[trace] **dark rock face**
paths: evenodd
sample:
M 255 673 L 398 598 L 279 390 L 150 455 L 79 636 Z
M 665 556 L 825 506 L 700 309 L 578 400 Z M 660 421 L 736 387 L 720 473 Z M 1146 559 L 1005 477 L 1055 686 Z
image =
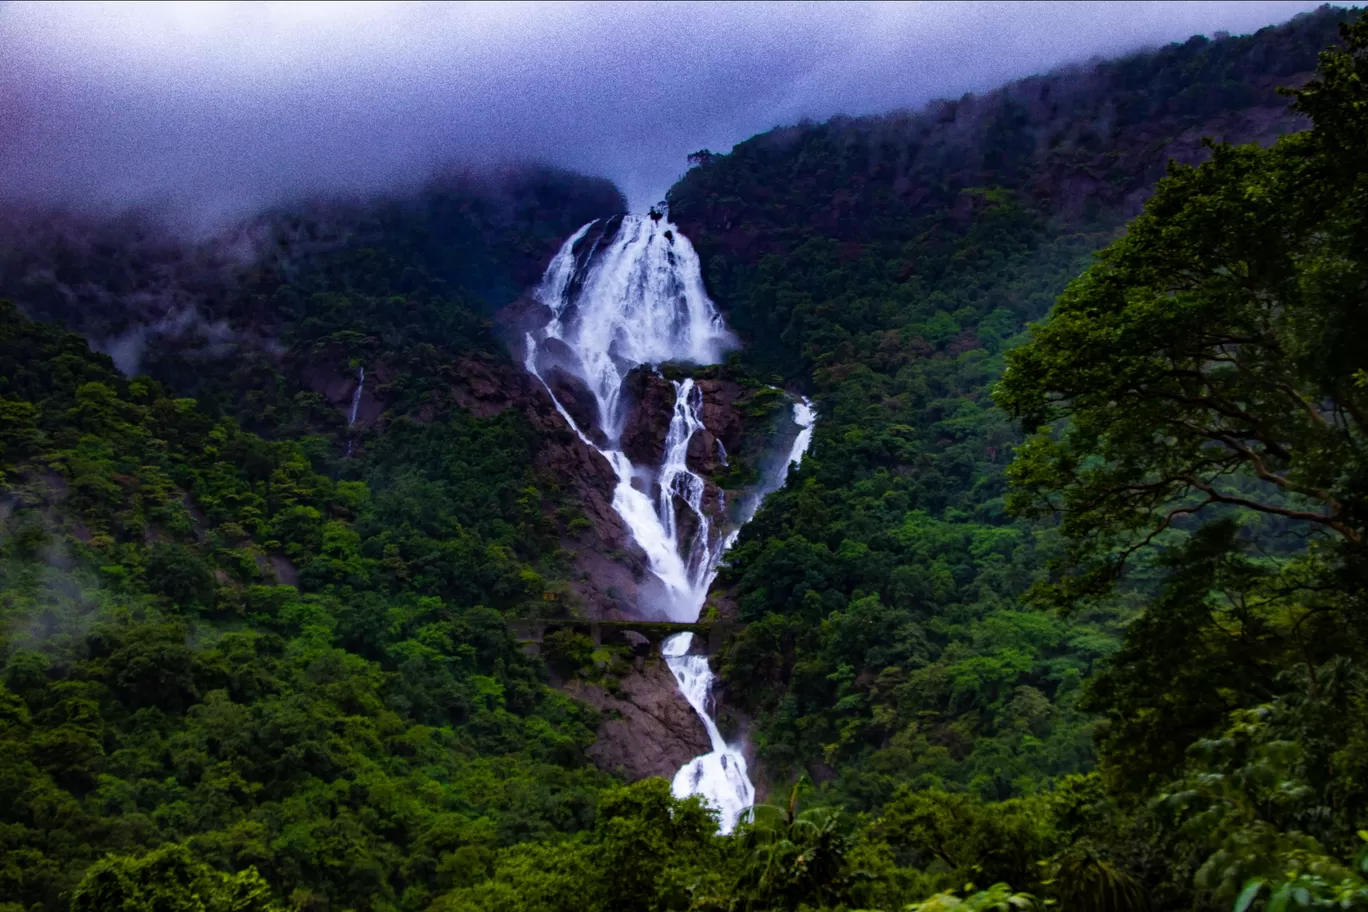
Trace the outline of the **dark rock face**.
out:
M 570 430 L 547 390 L 547 386 L 585 435 L 601 446 L 609 444 L 598 430 L 597 402 L 579 377 L 580 366 L 574 352 L 556 340 L 546 340 L 537 351 L 537 368 L 546 386 L 515 361 L 463 359 L 453 369 L 453 400 L 478 415 L 490 415 L 507 408 L 519 408 L 544 435 L 536 466 L 572 490 L 588 522 L 586 529 L 564 536 L 561 546 L 571 555 L 576 576 L 571 585 L 586 618 L 656 620 L 661 594 L 643 553 L 612 504 L 617 477 L 607 460 Z M 711 749 L 703 723 L 679 691 L 674 677 L 647 637 L 632 632 L 633 672 L 620 679 L 614 691 L 576 679 L 561 685 L 566 692 L 606 713 L 589 756 L 598 767 L 633 780 L 653 776 L 671 778 L 684 764 Z M 713 545 L 721 532 L 724 494 L 710 479 L 725 467 L 721 448 L 739 455 L 747 441 L 744 390 L 731 380 L 697 379 L 705 427 L 690 441 L 689 467 L 706 480 L 703 507 L 712 517 Z M 662 461 L 676 398 L 675 385 L 647 366 L 630 372 L 623 382 L 619 447 L 643 472 L 643 491 Z M 688 548 L 699 523 L 679 497 L 674 498 L 682 543 Z M 545 309 L 526 304 L 521 311 L 528 326 L 545 317 Z
M 621 434 L 621 448 L 634 465 L 656 467 L 664 460 L 665 443 L 673 413 L 676 394 L 673 384 L 648 367 L 638 367 L 628 374 L 623 383 L 623 407 L 626 413 Z
M 616 695 L 598 686 L 574 680 L 564 687 L 568 693 L 612 716 L 600 724 L 597 739 L 587 753 L 598 767 L 634 780 L 655 776 L 671 779 L 684 764 L 711 749 L 707 734 L 700 719 L 681 694 L 672 674 L 662 658 L 636 659 L 634 672 L 620 680 Z
M 727 380 L 702 379 L 696 382 L 703 396 L 703 420 L 709 431 L 719 439 L 730 449 L 738 448 L 743 431 L 741 416 L 735 405 L 741 394 L 741 388 L 737 383 Z
M 728 453 L 736 453 L 740 450 L 744 428 L 740 411 L 735 404 L 741 393 L 741 387 L 732 381 L 704 379 L 695 382 L 702 395 L 702 417 L 705 429 L 694 436 L 690 443 L 688 458 L 690 468 L 707 478 L 715 474 L 724 467 L 718 445 L 719 441 Z
M 627 630 L 621 634 L 631 647 L 635 655 L 643 657 L 649 655 L 651 648 L 650 640 L 645 636 L 635 631 Z
M 579 429 L 599 446 L 607 445 L 599 426 L 597 401 L 594 396 L 579 378 L 558 367 L 553 367 L 543 375 L 546 382 L 552 393 L 570 415 Z
M 346 419 L 351 416 L 352 400 L 358 384 L 358 378 L 356 372 L 344 372 L 333 366 L 321 363 L 314 363 L 303 368 L 300 373 L 304 387 L 321 395 Z M 356 417 L 356 427 L 369 428 L 375 426 L 386 410 L 386 403 L 376 392 L 377 387 L 387 381 L 385 365 L 372 365 L 366 367 L 367 375 Z
M 586 617 L 604 619 L 657 619 L 652 587 L 657 582 L 648 569 L 647 558 L 612 505 L 617 477 L 607 460 L 572 433 L 544 385 L 518 362 L 471 355 L 452 364 L 452 400 L 477 416 L 490 416 L 511 407 L 521 410 L 535 427 L 545 432 L 536 467 L 571 489 L 589 525 L 566 535 L 561 542 L 576 568 L 571 586 Z M 745 457 L 748 439 L 745 413 L 746 391 L 733 381 L 717 379 L 697 379 L 705 428 L 696 433 L 688 455 L 689 467 L 706 480 L 703 507 L 713 518 L 713 537 L 720 535 L 726 497 L 711 479 L 724 469 L 719 443 L 734 457 Z M 660 465 L 677 394 L 673 384 L 647 366 L 629 372 L 623 386 L 621 447 L 635 465 L 652 470 Z M 598 446 L 605 444 L 597 430 L 597 406 L 593 396 L 573 372 L 574 353 L 562 344 L 550 339 L 538 355 L 539 369 L 567 412 Z M 697 528 L 696 518 L 679 497 L 674 499 L 682 540 L 687 548 Z M 378 390 L 387 379 L 380 364 L 375 373 Z M 337 398 L 350 394 L 351 386 L 338 383 Z M 641 481 L 642 489 L 654 499 L 659 491 L 646 489 L 650 476 Z M 432 420 L 436 412 L 419 417 Z
M 514 365 L 484 358 L 469 357 L 458 360 L 454 366 L 452 395 L 457 404 L 478 417 L 489 417 L 515 405 L 525 405 L 531 419 L 533 414 L 529 409 L 532 404 L 528 400 L 533 393 L 532 386 L 533 378 L 527 377 L 524 381 L 525 372 L 516 371 Z
M 711 478 L 725 467 L 719 443 L 730 453 L 741 447 L 744 430 L 741 411 L 735 406 L 743 390 L 731 380 L 695 379 L 702 398 L 701 415 L 704 425 L 691 439 L 687 456 L 689 467 L 704 479 L 703 509 L 713 518 L 712 535 L 715 540 L 719 535 L 725 497 Z M 673 415 L 677 393 L 673 383 L 648 367 L 639 367 L 625 378 L 623 398 L 625 414 L 620 445 L 635 465 L 656 468 L 664 460 L 666 440 Z M 674 503 L 680 532 L 679 539 L 684 549 L 689 546 L 697 530 L 697 518 L 680 497 L 675 496 Z M 658 491 L 650 491 L 652 497 L 658 496 Z

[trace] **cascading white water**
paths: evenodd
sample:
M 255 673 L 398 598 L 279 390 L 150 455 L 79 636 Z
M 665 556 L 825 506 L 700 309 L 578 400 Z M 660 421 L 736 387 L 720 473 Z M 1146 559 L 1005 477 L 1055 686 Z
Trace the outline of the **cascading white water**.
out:
M 685 573 L 692 593 L 701 593 L 704 600 L 716 566 L 709 518 L 703 507 L 703 499 L 706 489 L 705 481 L 687 466 L 688 448 L 694 434 L 704 427 L 701 417 L 702 395 L 691 378 L 675 383 L 676 400 L 665 444 L 665 453 L 658 480 L 659 494 L 657 511 L 667 536 L 672 541 L 678 542 L 678 522 L 674 502 L 675 498 L 682 500 L 696 518 L 696 529 L 685 551 Z
M 660 467 L 635 467 L 621 448 L 623 381 L 633 368 L 672 362 L 714 364 L 735 341 L 703 288 L 699 260 L 689 241 L 664 219 L 624 216 L 611 234 L 612 222 L 587 224 L 567 240 L 547 269 L 536 297 L 552 311 L 548 325 L 527 335 L 526 369 L 543 383 L 561 415 L 584 443 L 604 455 L 617 476 L 613 505 L 647 556 L 649 567 L 665 588 L 664 612 L 674 621 L 696 622 L 724 551 L 735 539 L 736 529 L 720 537 L 704 505 L 707 483 L 686 464 L 690 441 L 702 427 L 702 393 L 691 378 L 675 382 L 675 403 Z M 706 655 L 689 655 L 692 633 L 668 638 L 662 651 L 688 702 L 697 711 L 709 735 L 712 752 L 691 761 L 674 778 L 675 795 L 700 794 L 719 811 L 723 832 L 730 832 L 742 811 L 753 803 L 754 793 L 740 749 L 726 745 L 706 707 L 713 679 Z M 597 429 L 581 428 L 543 376 L 549 364 L 578 376 L 594 398 Z M 789 463 L 800 461 L 810 441 L 813 413 L 806 400 L 794 405 L 794 419 L 800 430 Z M 759 493 L 744 508 L 742 521 L 749 520 L 764 493 L 782 485 L 789 468 L 785 463 L 776 484 Z M 691 512 L 695 528 L 687 543 L 679 542 L 681 509 Z M 596 444 L 587 430 L 597 430 L 604 444 Z M 647 495 L 653 480 L 657 496 Z
M 354 425 L 357 418 L 364 389 L 365 375 L 364 367 L 358 367 L 358 381 L 357 386 L 353 394 L 348 423 L 348 429 Z
M 364 389 L 365 373 L 364 367 L 359 367 L 357 386 L 353 394 L 347 426 L 349 431 L 356 422 Z M 353 448 L 353 440 L 349 439 L 348 441 L 345 455 L 350 456 Z
M 805 396 L 793 403 L 792 420 L 799 430 L 790 447 L 788 457 L 771 476 L 750 493 L 747 499 L 742 502 L 736 527 L 724 539 L 719 549 L 719 555 L 729 549 L 739 535 L 740 528 L 751 520 L 766 497 L 786 484 L 789 472 L 800 464 L 811 442 L 816 419 L 816 413 L 811 403 Z
M 784 468 L 783 478 L 779 483 L 779 487 L 783 484 L 790 467 L 800 465 L 803 457 L 810 445 L 814 429 L 816 415 L 810 401 L 804 397 L 793 404 L 793 421 L 799 428 L 799 432 L 792 445 L 788 462 Z
M 748 777 L 746 761 L 741 750 L 726 744 L 710 714 L 708 703 L 714 677 L 706 655 L 690 654 L 694 634 L 686 632 L 674 635 L 663 642 L 662 652 L 686 699 L 702 719 L 709 736 L 712 752 L 695 758 L 678 771 L 672 783 L 672 792 L 677 798 L 699 793 L 718 810 L 722 832 L 731 832 L 742 814 L 754 801 L 754 788 Z
M 536 296 L 552 311 L 548 326 L 528 336 L 526 368 L 545 382 L 538 359 L 552 339 L 565 344 L 573 363 L 561 365 L 580 377 L 594 397 L 597 423 L 607 446 L 596 446 L 558 400 L 557 408 L 584 441 L 604 454 L 618 477 L 612 505 L 628 525 L 665 590 L 664 612 L 673 620 L 695 621 L 716 569 L 717 551 L 702 501 L 706 484 L 687 467 L 686 456 L 691 436 L 701 427 L 701 399 L 691 379 L 676 384 L 676 400 L 665 459 L 656 476 L 662 494 L 653 500 L 633 482 L 646 483 L 645 467 L 634 467 L 620 447 L 622 382 L 633 368 L 667 362 L 714 363 L 735 342 L 703 288 L 698 258 L 689 242 L 667 221 L 626 215 L 605 245 L 603 232 L 610 226 L 589 223 L 567 240 L 549 266 Z M 698 530 L 685 554 L 679 548 L 675 494 L 695 515 Z M 588 251 L 577 258 L 575 248 L 596 225 L 601 230 Z

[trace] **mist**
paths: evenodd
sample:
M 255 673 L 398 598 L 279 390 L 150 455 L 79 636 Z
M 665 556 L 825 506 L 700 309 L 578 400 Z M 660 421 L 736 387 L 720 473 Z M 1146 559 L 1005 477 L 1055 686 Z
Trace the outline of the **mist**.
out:
M 800 119 L 882 112 L 994 87 L 1006 81 L 1097 56 L 1111 56 L 1215 31 L 1250 32 L 1315 7 L 1313 2 L 1208 3 L 626 4 L 434 4 L 328 3 L 2 4 L 0 21 L 0 199 L 99 209 L 157 205 L 180 209 L 200 223 L 216 222 L 305 195 L 371 193 L 416 185 L 436 169 L 537 161 L 610 177 L 639 211 L 661 197 L 697 148 L 723 151 L 755 133 Z

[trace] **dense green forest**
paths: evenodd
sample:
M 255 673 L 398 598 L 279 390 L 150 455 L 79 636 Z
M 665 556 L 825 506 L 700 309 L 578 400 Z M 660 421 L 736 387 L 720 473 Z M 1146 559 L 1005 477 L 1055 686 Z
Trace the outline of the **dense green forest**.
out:
M 810 392 L 821 416 L 810 455 L 743 532 L 714 596 L 737 630 L 718 657 L 729 725 L 754 744 L 769 798 L 729 837 L 698 799 L 676 800 L 662 779 L 622 783 L 585 760 L 600 714 L 551 687 L 554 674 L 510 637 L 508 619 L 547 610 L 542 594 L 566 587 L 565 536 L 580 516 L 574 488 L 538 460 L 557 437 L 514 408 L 481 417 L 459 405 L 460 371 L 511 363 L 490 316 L 532 283 L 557 243 L 587 219 L 621 211 L 622 197 L 602 182 L 538 171 L 491 190 L 458 181 L 413 200 L 275 214 L 248 232 L 253 257 L 176 244 L 148 228 L 48 223 L 4 247 L 0 338 L 0 910 L 753 910 L 1260 909 L 1368 907 L 1368 683 L 1360 616 L 1366 513 L 1368 225 L 1368 19 L 1340 28 L 1345 12 L 1326 9 L 1252 36 L 1194 41 L 910 114 L 782 129 L 697 162 L 669 196 L 671 214 L 703 255 L 709 288 L 746 344 L 723 371 Z M 378 414 L 351 428 L 332 388 L 367 366 Z M 1254 145 L 1192 146 L 1142 204 L 1169 157 L 1195 130 Z
M 481 419 L 451 404 L 451 370 L 459 357 L 505 358 L 487 314 L 509 287 L 533 282 L 549 247 L 587 218 L 619 210 L 622 198 L 597 182 L 538 173 L 492 201 L 464 186 L 366 210 L 364 220 L 316 213 L 269 222 L 281 258 L 232 267 L 143 228 L 126 250 L 114 243 L 112 226 L 76 226 L 9 247 L 11 292 L 32 314 L 65 321 L 100 341 L 116 335 L 145 308 L 197 302 L 197 322 L 220 321 L 231 344 L 219 351 L 200 325 L 154 338 L 140 376 L 129 380 L 82 338 L 0 307 L 0 469 L 4 474 L 0 576 L 3 731 L 0 899 L 22 907 L 65 908 L 84 869 L 109 852 L 137 854 L 173 842 L 197 864 L 258 871 L 276 898 L 304 908 L 421 908 L 440 891 L 478 876 L 495 848 L 588 827 L 601 789 L 611 781 L 584 760 L 598 714 L 547 687 L 543 663 L 525 656 L 508 634 L 505 619 L 558 584 L 557 534 L 577 512 L 561 481 L 534 468 L 545 438 L 516 410 Z M 347 374 L 366 364 L 386 408 L 380 425 L 349 435 L 344 414 L 309 384 L 318 371 Z
M 126 380 L 79 338 L 23 319 L 7 306 L 0 323 L 6 527 L 0 565 L 4 609 L 3 854 L 0 894 L 22 904 L 59 908 L 81 869 L 109 851 L 128 853 L 192 838 L 196 856 L 233 869 L 253 865 L 284 895 L 310 906 L 313 897 L 346 897 L 348 907 L 410 903 L 479 869 L 483 851 L 587 825 L 605 777 L 586 766 L 581 752 L 593 738 L 593 713 L 544 686 L 545 672 L 510 641 L 500 609 L 542 592 L 542 577 L 515 552 L 534 546 L 536 515 L 517 528 L 518 504 L 529 498 L 527 435 L 507 421 L 462 419 L 412 432 L 461 441 L 490 460 L 449 471 L 376 483 L 332 480 L 314 470 L 305 445 L 263 440 L 144 379 Z
M 1345 13 L 1327 8 L 1253 36 L 1187 43 L 1057 76 L 1032 78 L 990 94 L 918 112 L 789 128 L 750 139 L 725 156 L 695 155 L 698 165 L 670 193 L 671 212 L 703 256 L 710 289 L 746 341 L 742 360 L 811 391 L 822 417 L 804 469 L 743 532 L 722 579 L 746 628 L 721 658 L 733 707 L 746 717 L 769 778 L 780 783 L 802 772 L 828 784 L 831 801 L 875 811 L 904 786 L 949 788 L 991 800 L 1034 794 L 1059 777 L 1093 768 L 1093 714 L 1083 684 L 1154 591 L 1143 562 L 1113 596 L 1064 615 L 1044 612 L 1024 598 L 1064 548 L 1054 523 L 1032 521 L 1009 510 L 1007 471 L 1020 429 L 989 397 L 1006 353 L 1132 214 L 1131 202 L 1162 170 L 1176 138 L 1198 130 L 1242 142 L 1266 138 L 1240 124 L 1300 123 L 1275 86 L 1305 79 Z M 1240 104 L 1265 112 L 1258 117 L 1236 116 Z

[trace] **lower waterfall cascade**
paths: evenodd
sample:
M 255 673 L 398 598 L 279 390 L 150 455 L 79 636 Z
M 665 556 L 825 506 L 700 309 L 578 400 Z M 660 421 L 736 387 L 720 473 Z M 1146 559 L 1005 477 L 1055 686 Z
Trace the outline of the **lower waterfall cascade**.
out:
M 668 363 L 714 364 L 737 343 L 704 290 L 698 257 L 688 240 L 669 221 L 652 214 L 590 222 L 566 240 L 548 266 L 535 297 L 551 311 L 547 325 L 526 335 L 525 368 L 543 384 L 559 413 L 582 442 L 604 455 L 617 477 L 612 504 L 643 551 L 664 596 L 649 608 L 679 623 L 697 621 L 723 555 L 766 495 L 784 484 L 790 467 L 799 463 L 811 441 L 815 414 L 807 399 L 795 400 L 791 414 L 798 433 L 779 472 L 740 505 L 737 527 L 726 530 L 704 506 L 707 483 L 686 463 L 690 441 L 704 427 L 702 393 L 692 378 L 673 381 L 675 399 L 660 466 L 635 466 L 622 449 L 623 383 L 632 369 Z M 712 750 L 686 764 L 676 775 L 671 788 L 677 798 L 699 793 L 718 812 L 723 833 L 731 831 L 756 794 L 740 746 L 725 743 L 708 708 L 714 677 L 706 655 L 692 652 L 694 634 L 682 633 L 666 639 L 661 652 L 683 694 L 704 724 Z M 594 397 L 596 428 L 583 429 L 546 381 L 549 364 L 574 375 Z M 682 511 L 693 514 L 689 541 L 680 541 Z
M 677 798 L 700 793 L 719 813 L 724 831 L 730 831 L 741 816 L 754 802 L 755 789 L 748 776 L 746 760 L 740 747 L 726 745 L 711 714 L 708 705 L 714 676 L 707 655 L 690 654 L 694 633 L 685 632 L 669 637 L 662 645 L 662 653 L 685 698 L 702 719 L 709 737 L 712 752 L 695 758 L 679 770 L 672 783 L 672 792 Z

